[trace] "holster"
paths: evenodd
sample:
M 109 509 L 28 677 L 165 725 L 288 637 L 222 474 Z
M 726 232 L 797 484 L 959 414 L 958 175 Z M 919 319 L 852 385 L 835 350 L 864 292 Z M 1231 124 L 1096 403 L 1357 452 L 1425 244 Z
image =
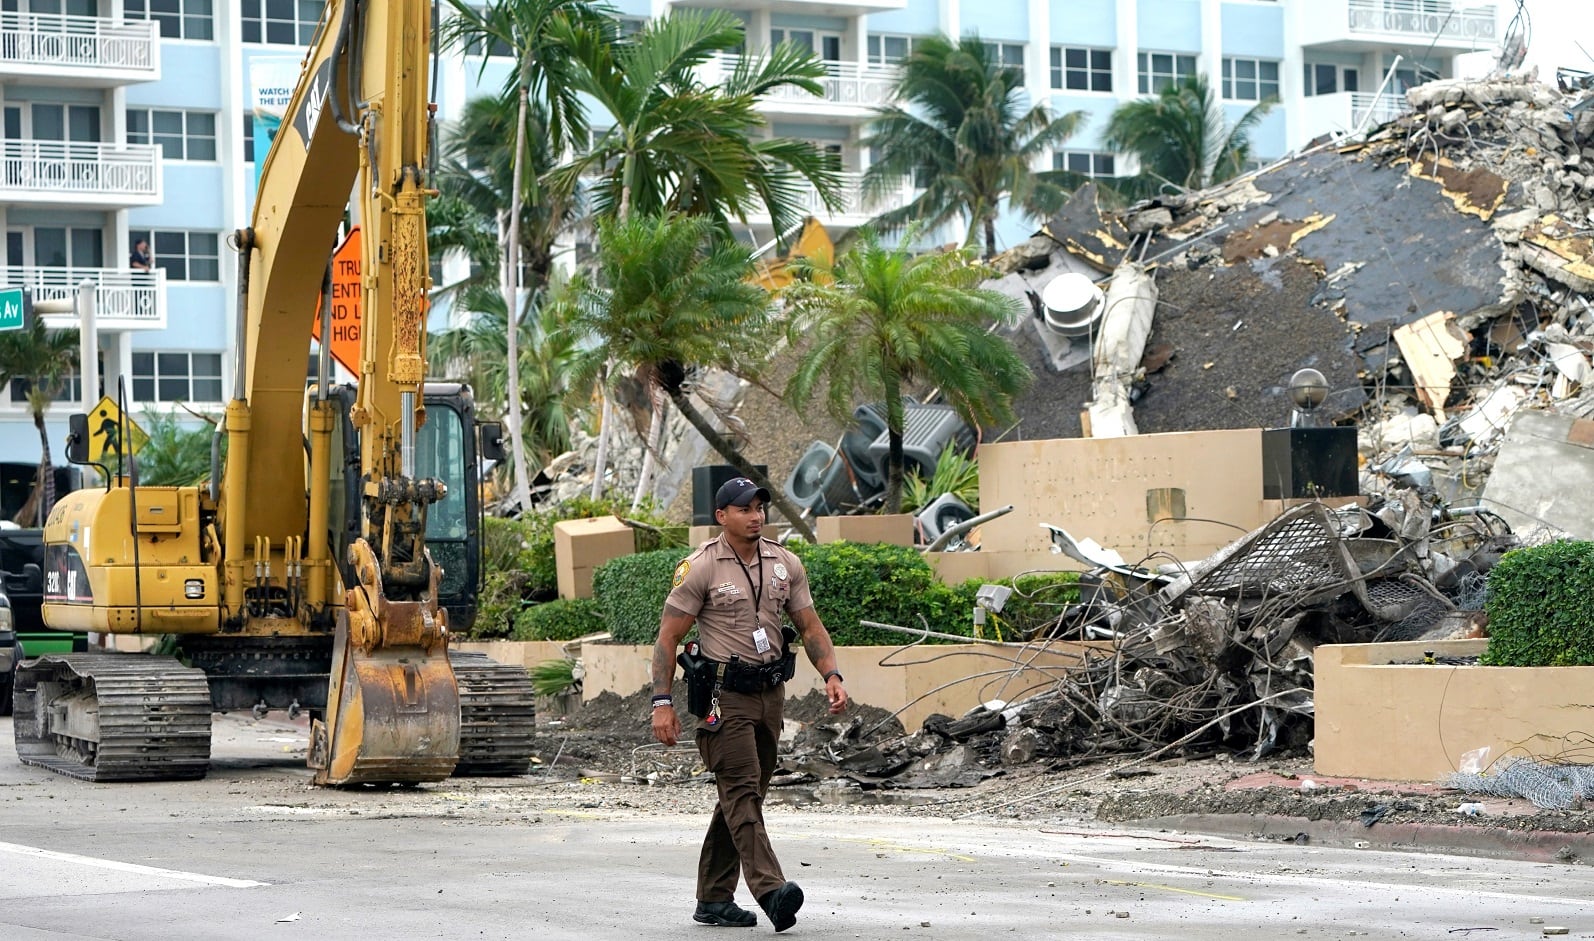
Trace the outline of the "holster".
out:
M 726 665 L 708 659 L 702 655 L 699 646 L 694 642 L 686 645 L 685 649 L 678 655 L 677 662 L 683 669 L 683 678 L 687 687 L 689 712 L 699 719 L 706 718 L 710 709 L 717 676 Z

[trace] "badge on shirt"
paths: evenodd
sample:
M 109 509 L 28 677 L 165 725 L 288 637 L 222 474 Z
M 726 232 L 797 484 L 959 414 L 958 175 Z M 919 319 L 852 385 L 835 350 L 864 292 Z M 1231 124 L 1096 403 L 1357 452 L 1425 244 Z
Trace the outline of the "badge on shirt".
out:
M 689 561 L 683 559 L 675 569 L 672 581 L 672 588 L 678 588 L 683 584 L 689 572 L 690 568 Z
M 751 634 L 756 650 L 760 655 L 771 650 L 771 644 L 766 629 L 760 627 Z
M 788 571 L 782 562 L 776 562 L 773 567 L 773 573 L 776 579 L 783 580 L 788 579 Z

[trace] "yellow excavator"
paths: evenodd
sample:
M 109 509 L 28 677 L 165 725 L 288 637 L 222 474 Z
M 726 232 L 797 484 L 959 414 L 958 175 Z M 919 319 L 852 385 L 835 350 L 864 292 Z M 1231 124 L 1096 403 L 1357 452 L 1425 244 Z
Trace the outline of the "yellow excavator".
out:
M 495 425 L 477 425 L 466 387 L 426 383 L 424 347 L 429 273 L 426 249 L 427 156 L 436 125 L 427 90 L 431 19 L 429 0 L 329 0 L 262 172 L 251 225 L 232 240 L 240 256 L 236 372 L 224 422 L 225 458 L 213 457 L 212 483 L 198 487 L 138 486 L 132 467 L 103 467 L 110 484 L 73 492 L 54 507 L 46 526 L 44 621 L 71 631 L 176 636 L 177 656 L 114 652 L 48 655 L 27 661 L 18 669 L 14 695 L 16 748 L 22 761 L 94 781 L 198 778 L 208 769 L 211 712 L 238 709 L 309 712 L 308 762 L 319 785 L 413 784 L 464 774 L 519 774 L 529 766 L 534 696 L 525 670 L 450 651 L 448 596 L 473 600 L 480 545 L 478 457 L 501 457 Z M 362 227 L 360 352 L 357 385 L 334 387 L 323 351 L 319 379 L 307 389 L 305 366 L 313 320 L 329 325 L 329 255 L 347 210 Z M 89 419 L 71 416 L 68 458 L 88 464 Z

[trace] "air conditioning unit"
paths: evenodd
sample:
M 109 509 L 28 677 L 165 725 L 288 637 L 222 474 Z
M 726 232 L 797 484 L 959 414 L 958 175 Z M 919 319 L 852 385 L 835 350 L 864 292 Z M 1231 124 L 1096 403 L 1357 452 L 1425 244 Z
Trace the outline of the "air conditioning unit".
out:
M 786 480 L 784 488 L 787 497 L 798 507 L 806 509 L 815 517 L 838 513 L 844 503 L 856 503 L 859 499 L 852 486 L 843 457 L 831 445 L 816 440 L 809 447 Z
M 1086 276 L 1076 272 L 1068 272 L 1056 277 L 1042 289 L 1043 314 L 1042 319 L 1046 327 L 1053 332 L 1068 337 L 1087 336 L 1104 314 L 1104 293 Z
M 885 465 L 870 452 L 870 444 L 887 431 L 883 408 L 875 404 L 864 404 L 856 407 L 853 413 L 855 427 L 846 432 L 841 443 L 841 450 L 851 466 L 859 487 L 865 497 L 883 491 L 885 482 Z
M 967 504 L 953 494 L 949 493 L 940 496 L 916 513 L 916 528 L 923 543 L 928 544 L 933 542 L 948 530 L 973 518 L 977 515 Z
M 903 439 L 904 474 L 917 469 L 922 477 L 927 478 L 933 474 L 940 454 L 950 443 L 965 453 L 971 451 L 975 443 L 975 431 L 948 405 L 924 405 L 915 403 L 906 405 L 905 423 Z M 870 445 L 868 450 L 884 474 L 887 464 L 889 449 L 888 435 L 883 431 Z

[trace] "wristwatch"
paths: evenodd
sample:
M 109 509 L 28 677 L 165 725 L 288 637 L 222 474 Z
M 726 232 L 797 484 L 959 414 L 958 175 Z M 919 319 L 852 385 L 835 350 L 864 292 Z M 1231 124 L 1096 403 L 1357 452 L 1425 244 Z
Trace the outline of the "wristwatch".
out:
M 823 679 L 827 682 L 832 677 L 845 682 L 840 670 L 832 670 L 827 672 L 823 675 Z

